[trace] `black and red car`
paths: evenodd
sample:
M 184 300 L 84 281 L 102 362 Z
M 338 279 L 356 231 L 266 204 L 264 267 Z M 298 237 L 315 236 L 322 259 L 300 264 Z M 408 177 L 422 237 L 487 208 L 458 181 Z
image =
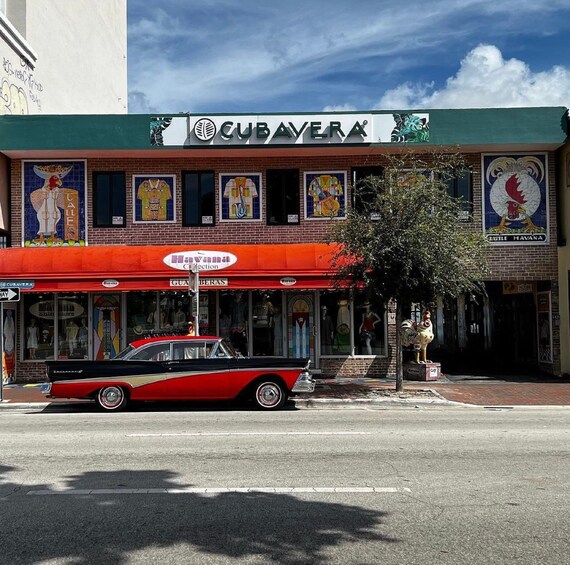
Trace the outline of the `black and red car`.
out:
M 145 339 L 133 342 L 113 360 L 95 361 L 46 361 L 48 382 L 43 389 L 49 398 L 69 398 L 92 399 L 105 411 L 118 411 L 124 408 L 129 400 L 138 401 L 186 400 L 226 400 L 241 397 L 252 399 L 260 409 L 273 410 L 282 408 L 291 393 L 314 392 L 315 385 L 310 373 L 308 359 L 288 359 L 276 357 L 244 357 L 236 353 L 230 344 L 216 336 L 170 336 Z

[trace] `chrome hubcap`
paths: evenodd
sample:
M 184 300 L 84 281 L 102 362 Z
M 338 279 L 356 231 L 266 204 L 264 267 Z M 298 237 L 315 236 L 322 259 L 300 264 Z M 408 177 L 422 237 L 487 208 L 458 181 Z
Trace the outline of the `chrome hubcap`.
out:
M 278 404 L 281 398 L 281 391 L 279 387 L 272 383 L 268 383 L 270 384 L 265 384 L 259 387 L 257 393 L 257 397 L 259 404 L 266 407 L 270 407 Z
M 114 408 L 122 402 L 124 395 L 123 391 L 118 387 L 108 387 L 99 392 L 99 398 L 102 405 L 107 408 Z

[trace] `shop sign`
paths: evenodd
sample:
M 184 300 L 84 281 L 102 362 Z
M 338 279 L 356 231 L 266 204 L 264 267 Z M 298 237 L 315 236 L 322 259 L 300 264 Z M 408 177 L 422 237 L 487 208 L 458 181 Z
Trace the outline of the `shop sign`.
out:
M 62 319 L 74 318 L 82 315 L 85 309 L 79 304 L 73 301 L 67 300 L 59 300 L 58 303 L 59 318 Z M 40 301 L 31 305 L 29 309 L 30 313 L 37 318 L 46 319 L 54 319 L 54 300 L 48 300 L 46 301 Z
M 154 146 L 223 146 L 296 145 L 328 145 L 390 143 L 428 143 L 430 139 L 429 120 L 429 113 L 388 113 L 355 113 L 260 115 L 191 115 L 183 117 L 154 117 L 150 119 L 150 144 Z
M 104 286 L 106 288 L 114 288 L 118 286 L 120 282 L 114 279 L 107 279 L 103 281 L 102 282 L 102 286 Z
M 284 286 L 294 286 L 297 282 L 295 278 L 291 277 L 282 277 L 284 278 L 280 279 L 280 284 Z
M 207 287 L 228 287 L 228 278 L 200 278 L 199 283 L 200 288 Z M 170 279 L 170 287 L 188 287 L 189 283 L 188 279 Z
M 503 294 L 526 294 L 534 292 L 534 283 L 530 282 L 518 282 L 503 282 Z
M 0 288 L 4 288 L 9 287 L 24 289 L 32 289 L 35 285 L 35 281 L 31 280 L 5 280 L 0 282 Z
M 237 262 L 237 256 L 227 252 L 209 251 L 197 250 L 199 251 L 178 252 L 167 255 L 163 260 L 166 265 L 174 269 L 187 271 L 193 269 L 200 271 L 207 271 L 220 270 L 229 267 Z

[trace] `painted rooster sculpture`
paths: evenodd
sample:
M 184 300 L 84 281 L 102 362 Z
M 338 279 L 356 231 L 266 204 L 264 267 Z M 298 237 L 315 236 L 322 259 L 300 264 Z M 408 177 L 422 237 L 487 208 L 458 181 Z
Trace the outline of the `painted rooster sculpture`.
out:
M 422 321 L 417 323 L 409 319 L 404 320 L 401 325 L 401 337 L 403 346 L 409 346 L 413 345 L 415 353 L 415 359 L 416 363 L 428 363 L 427 356 L 427 345 L 432 342 L 434 338 L 433 328 L 431 320 L 431 314 L 429 310 L 425 310 L 422 317 Z M 421 361 L 420 359 L 421 352 Z

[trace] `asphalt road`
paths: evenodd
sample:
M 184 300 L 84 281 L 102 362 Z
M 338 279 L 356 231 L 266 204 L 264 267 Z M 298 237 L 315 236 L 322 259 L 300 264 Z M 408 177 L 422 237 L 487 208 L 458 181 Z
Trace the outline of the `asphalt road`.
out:
M 494 410 L 457 408 L 289 411 L 271 414 L 222 409 L 218 411 L 144 410 L 119 414 L 100 414 L 85 406 L 69 410 L 12 410 L 0 412 L 0 564 L 138 563 L 270 563 L 439 564 L 567 564 L 570 553 L 570 417 L 567 409 L 534 409 Z

